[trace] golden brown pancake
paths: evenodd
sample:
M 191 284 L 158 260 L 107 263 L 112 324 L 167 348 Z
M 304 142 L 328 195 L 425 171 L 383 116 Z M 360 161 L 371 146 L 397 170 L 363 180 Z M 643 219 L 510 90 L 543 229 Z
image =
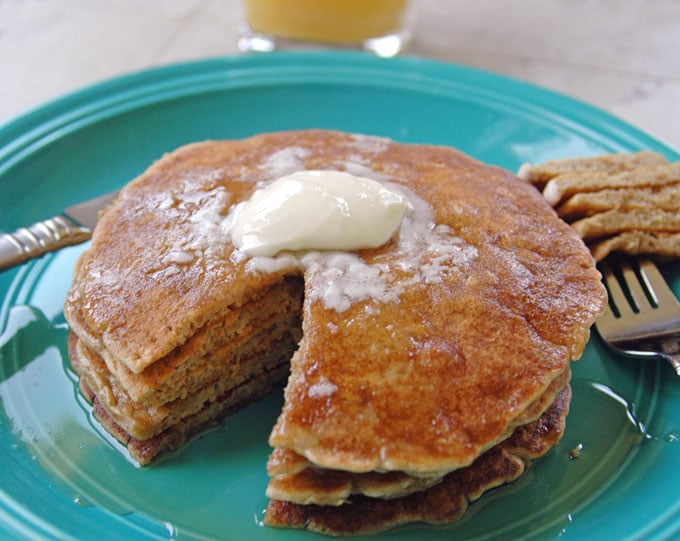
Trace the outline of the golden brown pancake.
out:
M 471 465 L 448 474 L 438 483 L 421 491 L 393 499 L 386 499 L 356 496 L 347 503 L 339 506 L 301 505 L 286 501 L 270 500 L 265 517 L 265 523 L 271 526 L 304 529 L 330 535 L 364 535 L 377 533 L 410 522 L 422 522 L 438 525 L 446 524 L 459 520 L 471 503 L 477 500 L 487 491 L 517 479 L 533 461 L 548 452 L 561 439 L 569 406 L 571 391 L 568 385 L 556 398 L 553 404 L 538 420 L 517 428 L 511 437 L 478 457 Z
M 106 211 L 77 267 L 64 311 L 74 334 L 73 363 L 102 423 L 145 462 L 187 440 L 198 430 L 246 401 L 250 391 L 256 399 L 280 381 L 280 359 L 296 332 L 285 315 L 301 318 L 301 340 L 291 361 L 283 409 L 269 440 L 275 452 L 294 453 L 319 470 L 354 474 L 394 501 L 410 490 L 425 494 L 433 481 L 465 468 L 544 414 L 568 379 L 570 362 L 582 355 L 592 322 L 604 304 L 605 292 L 587 247 L 532 186 L 500 168 L 487 166 L 449 147 L 398 144 L 387 139 L 320 130 L 265 134 L 239 141 L 212 141 L 188 145 L 168 154 L 123 189 L 117 201 Z M 233 247 L 228 234 L 229 212 L 254 191 L 281 176 L 302 169 L 343 170 L 377 180 L 407 195 L 411 205 L 397 234 L 385 246 L 348 253 L 283 254 L 274 258 L 250 258 Z M 513 474 L 494 478 L 494 482 L 519 475 L 523 461 L 508 458 Z M 295 308 L 294 283 L 304 282 L 303 306 Z M 222 358 L 233 364 L 236 357 L 248 359 L 234 369 L 216 367 Z M 390 483 L 379 483 L 374 474 L 390 475 Z M 239 396 L 227 407 L 218 405 L 231 396 Z M 263 351 L 280 351 L 269 362 Z M 207 407 L 198 408 L 202 396 L 209 396 Z M 279 322 L 284 328 L 279 334 L 270 329 Z M 395 522 L 386 518 L 379 530 Z
M 99 370 L 109 373 L 131 399 L 150 407 L 158 406 L 196 392 L 214 380 L 228 378 L 239 366 L 238 359 L 249 354 L 255 349 L 268 348 L 267 340 L 279 340 L 282 333 L 295 330 L 299 335 L 299 316 L 302 299 L 302 284 L 298 279 L 290 278 L 275 288 L 265 291 L 261 297 L 252 301 L 243 309 L 230 312 L 227 317 L 211 322 L 185 342 L 138 374 L 129 370 L 126 365 L 112 358 L 96 336 L 92 336 L 84 325 L 82 313 L 78 306 L 71 307 L 70 318 L 72 327 L 82 340 L 89 353 L 81 361 L 94 356 L 107 365 Z
M 657 187 L 678 184 L 680 180 L 680 162 L 653 167 L 636 169 L 617 173 L 574 173 L 558 175 L 549 181 L 543 190 L 543 195 L 551 205 L 556 205 L 565 199 L 576 194 L 589 191 L 596 191 L 606 189 L 623 189 Z
M 552 161 L 534 166 L 523 166 L 519 174 L 542 191 L 546 200 L 555 207 L 559 216 L 569 223 L 588 245 L 595 260 L 600 261 L 614 251 L 634 255 L 648 255 L 664 257 L 677 257 L 680 253 L 680 162 L 670 163 L 660 154 L 646 151 L 629 154 L 623 153 Z
M 149 429 L 148 411 L 132 412 L 128 418 L 122 417 L 119 409 L 110 405 L 109 400 L 118 399 L 130 409 L 129 398 L 119 389 L 101 388 L 97 387 L 99 375 L 88 371 L 90 361 L 80 355 L 84 350 L 75 335 L 71 333 L 69 352 L 72 367 L 80 375 L 79 387 L 84 397 L 92 403 L 94 415 L 104 428 L 126 447 L 131 458 L 141 465 L 148 465 L 158 457 L 180 448 L 205 429 L 216 425 L 226 416 L 282 387 L 289 371 L 288 361 L 296 342 L 290 339 L 282 341 L 265 354 L 243 360 L 244 371 L 237 379 L 223 382 L 222 388 L 195 407 L 188 410 L 185 404 L 165 405 L 164 413 L 177 416 L 174 422 L 163 425 L 156 423 Z M 192 400 L 191 405 L 197 404 Z
M 639 151 L 641 152 L 606 154 L 597 156 L 581 158 L 567 158 L 547 161 L 543 163 L 525 167 L 520 173 L 521 177 L 534 185 L 542 191 L 550 180 L 561 175 L 581 174 L 598 176 L 603 173 L 608 175 L 615 174 L 642 168 L 650 168 L 669 164 L 662 154 L 649 151 Z
M 670 258 L 680 258 L 680 233 L 672 233 L 637 231 L 627 231 L 617 235 L 603 239 L 596 240 L 588 245 L 596 261 L 600 261 L 613 252 L 621 252 L 634 255 L 641 255 L 645 254 Z
M 614 210 L 627 211 L 647 211 L 654 210 L 680 212 L 680 182 L 661 187 L 632 188 L 628 189 L 608 189 L 592 192 L 583 192 L 574 195 L 560 205 L 557 209 L 558 214 L 568 222 L 592 216 L 598 213 Z
M 680 233 L 680 213 L 673 211 L 665 211 L 655 209 L 648 211 L 627 212 L 616 210 L 608 211 L 575 221 L 571 225 L 582 238 L 586 241 L 614 235 L 628 231 L 642 231 L 666 233 Z
M 274 449 L 269 459 L 267 469 L 271 479 L 266 492 L 268 497 L 301 504 L 338 505 L 346 503 L 352 495 L 360 494 L 388 499 L 404 496 L 427 488 L 441 482 L 444 472 L 435 472 L 416 476 L 400 471 L 391 471 L 386 473 L 366 472 L 358 473 L 320 468 L 289 449 Z M 568 384 L 571 374 L 568 368 L 564 373 L 555 379 L 543 395 L 524 412 L 500 439 L 505 439 L 520 426 L 534 421 L 541 416 Z

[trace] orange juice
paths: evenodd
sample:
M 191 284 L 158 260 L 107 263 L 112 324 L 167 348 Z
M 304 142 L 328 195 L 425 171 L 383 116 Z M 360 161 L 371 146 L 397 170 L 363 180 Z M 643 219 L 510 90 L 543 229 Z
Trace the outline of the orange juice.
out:
M 344 45 L 355 44 L 373 38 L 384 36 L 399 31 L 402 17 L 407 0 L 245 0 L 248 23 L 252 31 L 276 37 L 294 40 Z

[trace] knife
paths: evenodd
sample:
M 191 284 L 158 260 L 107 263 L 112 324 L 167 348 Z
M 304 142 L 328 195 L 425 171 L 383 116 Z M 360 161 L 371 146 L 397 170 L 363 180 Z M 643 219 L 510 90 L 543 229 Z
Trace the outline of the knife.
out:
M 0 236 L 0 271 L 4 270 L 28 260 L 65 247 L 82 243 L 90 239 L 101 212 L 117 197 L 119 192 L 115 191 L 69 207 L 61 214 L 50 219 L 36 223 L 27 228 L 21 228 L 12 233 L 7 233 Z

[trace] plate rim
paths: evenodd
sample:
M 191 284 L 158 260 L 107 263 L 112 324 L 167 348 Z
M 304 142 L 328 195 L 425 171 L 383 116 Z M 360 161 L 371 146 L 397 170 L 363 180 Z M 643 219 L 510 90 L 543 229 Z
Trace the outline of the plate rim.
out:
M 554 90 L 510 76 L 470 66 L 406 55 L 393 58 L 381 58 L 359 52 L 337 51 L 313 52 L 279 51 L 272 53 L 218 56 L 177 62 L 128 72 L 87 85 L 49 100 L 24 112 L 0 125 L 0 164 L 7 161 L 8 157 L 43 138 L 57 136 L 66 125 L 75 126 L 100 114 L 111 116 L 121 107 L 128 109 L 134 103 L 141 105 L 147 100 L 158 101 L 161 89 L 168 98 L 175 92 L 185 96 L 189 82 L 207 85 L 212 82 L 222 89 L 226 82 L 248 86 L 259 80 L 280 83 L 284 77 L 300 82 L 299 78 L 312 73 L 318 77 L 322 72 L 329 80 L 342 79 L 358 69 L 386 74 L 394 81 L 425 84 L 426 80 L 435 79 L 443 86 L 480 90 L 502 102 L 552 113 L 563 122 L 583 132 L 588 125 L 597 125 L 597 131 L 591 126 L 586 130 L 591 136 L 603 133 L 623 146 L 643 147 L 657 150 L 674 159 L 680 159 L 680 151 L 654 135 L 596 106 Z M 487 85 L 503 86 L 504 93 L 493 90 Z M 570 110 L 568 116 L 561 112 L 564 107 Z M 475 84 L 484 81 L 485 85 Z

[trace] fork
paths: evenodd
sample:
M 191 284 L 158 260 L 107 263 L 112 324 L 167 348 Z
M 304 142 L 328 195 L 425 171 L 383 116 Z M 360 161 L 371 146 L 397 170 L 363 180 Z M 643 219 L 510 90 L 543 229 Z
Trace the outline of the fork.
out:
M 595 324 L 598 332 L 607 345 L 616 352 L 630 356 L 657 358 L 662 358 L 671 364 L 678 375 L 680 375 L 680 303 L 656 266 L 650 259 L 640 259 L 636 261 L 623 258 L 609 259 L 599 264 L 609 296 L 609 304 L 598 318 Z

